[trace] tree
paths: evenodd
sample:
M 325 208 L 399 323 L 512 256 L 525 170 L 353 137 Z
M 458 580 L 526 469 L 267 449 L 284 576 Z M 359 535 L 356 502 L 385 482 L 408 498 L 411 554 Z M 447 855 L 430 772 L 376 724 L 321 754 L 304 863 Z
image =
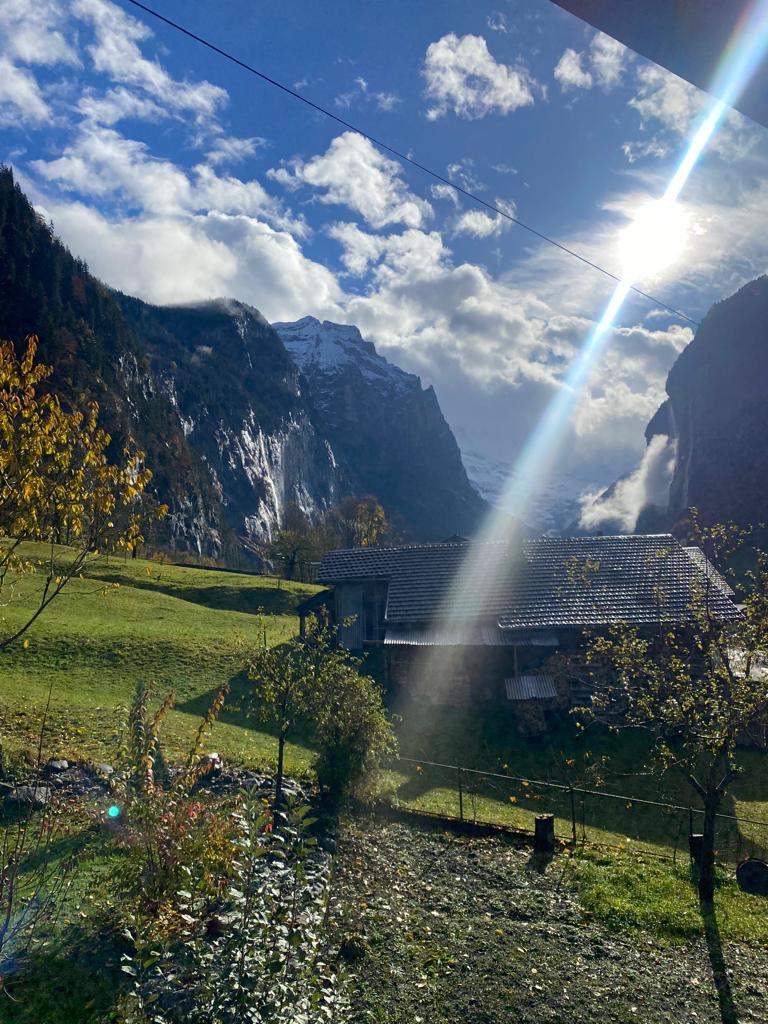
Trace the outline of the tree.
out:
M 311 521 L 297 504 L 288 504 L 285 509 L 279 530 L 268 546 L 267 554 L 270 559 L 275 561 L 282 567 L 282 574 L 285 579 L 294 579 L 298 574 L 302 579 L 306 573 L 306 568 L 316 555 L 315 538 Z
M 376 545 L 391 531 L 383 507 L 376 497 L 369 495 L 360 497 L 350 497 L 343 500 L 330 514 L 340 543 L 347 547 L 362 547 Z
M 722 587 L 722 579 L 710 566 L 705 566 L 700 585 L 692 592 L 688 621 L 683 625 L 664 618 L 663 607 L 657 627 L 651 636 L 625 624 L 591 639 L 584 659 L 593 689 L 591 707 L 581 710 L 587 717 L 610 722 L 613 728 L 634 727 L 647 730 L 655 740 L 654 749 L 664 769 L 678 768 L 703 804 L 703 844 L 698 882 L 700 900 L 709 905 L 713 902 L 716 816 L 738 768 L 735 749 L 740 738 L 768 713 L 768 554 L 755 552 L 752 569 L 745 574 L 743 614 L 737 621 L 725 621 L 716 611 L 716 588 Z M 734 548 L 743 544 L 743 537 L 731 529 L 716 527 L 706 531 L 697 530 L 696 538 L 720 565 L 732 559 Z
M 79 575 L 92 551 L 132 549 L 143 540 L 139 501 L 152 476 L 143 463 L 143 456 L 130 439 L 123 448 L 121 464 L 113 464 L 107 456 L 111 438 L 98 424 L 98 405 L 91 402 L 86 412 L 64 409 L 56 396 L 42 387 L 52 373 L 52 367 L 35 363 L 37 338 L 30 336 L 23 356 L 19 359 L 11 342 L 0 343 L 0 595 L 4 596 L 14 580 L 42 567 L 43 585 L 35 608 L 26 621 L 0 638 L 0 650 L 21 637 L 74 577 Z M 23 540 L 44 541 L 52 546 L 43 566 L 36 566 L 19 551 Z M 56 554 L 55 544 L 67 544 L 70 549 L 65 559 Z M 165 515 L 165 505 L 154 509 L 157 516 Z
M 300 719 L 307 719 L 319 752 L 316 766 L 321 787 L 336 798 L 343 796 L 369 773 L 386 754 L 395 751 L 392 730 L 385 711 L 380 690 L 375 681 L 359 673 L 361 662 L 336 643 L 333 630 L 315 630 L 307 637 L 296 637 L 277 647 L 259 649 L 249 669 L 249 677 L 256 684 L 250 711 L 276 727 L 278 744 L 275 801 L 278 807 L 282 802 L 285 745 L 290 731 Z

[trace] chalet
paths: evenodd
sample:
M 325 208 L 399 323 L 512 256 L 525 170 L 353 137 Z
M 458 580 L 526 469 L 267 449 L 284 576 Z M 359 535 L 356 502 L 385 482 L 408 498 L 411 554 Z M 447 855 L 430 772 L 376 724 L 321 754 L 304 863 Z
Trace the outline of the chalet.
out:
M 352 650 L 383 648 L 388 684 L 422 700 L 439 702 L 510 701 L 534 730 L 542 725 L 545 711 L 567 706 L 581 697 L 574 682 L 559 680 L 545 670 L 554 650 L 573 650 L 583 642 L 584 634 L 624 622 L 649 631 L 663 622 L 683 624 L 691 616 L 696 594 L 704 594 L 713 615 L 726 622 L 740 616 L 729 588 L 698 548 L 686 548 L 669 535 L 528 539 L 512 545 L 472 543 L 459 538 L 440 543 L 338 550 L 324 556 L 316 580 L 329 587 L 301 607 L 302 622 L 310 612 L 337 626 L 339 641 Z

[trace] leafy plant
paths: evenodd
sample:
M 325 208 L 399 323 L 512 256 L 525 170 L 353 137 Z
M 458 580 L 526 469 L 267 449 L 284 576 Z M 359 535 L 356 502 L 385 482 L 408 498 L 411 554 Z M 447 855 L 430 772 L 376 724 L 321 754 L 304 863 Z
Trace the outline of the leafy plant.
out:
M 316 852 L 309 831 L 312 821 L 305 805 L 286 809 L 279 830 L 272 829 L 273 818 L 256 792 L 243 793 L 231 817 L 235 855 L 231 862 L 227 887 L 214 919 L 195 887 L 180 892 L 186 928 L 176 940 L 159 949 L 145 932 L 137 934 L 137 953 L 125 959 L 124 970 L 136 978 L 126 1020 L 171 1024 L 306 1024 L 310 1022 L 341 1022 L 348 1019 L 344 982 L 327 958 L 325 947 L 325 921 L 329 882 L 329 866 Z
M 128 851 L 129 889 L 133 895 L 155 911 L 167 900 L 173 903 L 177 889 L 185 883 L 192 862 L 206 862 L 208 829 L 215 819 L 205 814 L 205 804 L 193 794 L 194 787 L 214 768 L 214 761 L 201 757 L 203 739 L 220 714 L 229 689 L 228 683 L 220 688 L 200 725 L 183 767 L 174 771 L 169 770 L 162 755 L 160 736 L 163 722 L 175 703 L 174 692 L 169 693 L 155 712 L 151 711 L 152 690 L 148 684 L 142 682 L 137 688 L 128 716 L 128 726 L 125 747 L 125 769 L 115 787 L 122 804 L 117 806 L 124 822 L 122 837 Z
M 334 630 L 311 628 L 308 636 L 294 638 L 278 647 L 259 649 L 248 672 L 256 687 L 250 705 L 252 713 L 276 726 L 278 747 L 275 801 L 279 808 L 282 799 L 284 750 L 289 732 L 301 717 L 308 722 L 318 750 L 316 766 L 321 787 L 335 802 L 356 790 L 360 791 L 382 759 L 395 751 L 394 735 L 385 710 L 380 689 L 373 679 L 360 673 L 362 662 L 336 643 Z

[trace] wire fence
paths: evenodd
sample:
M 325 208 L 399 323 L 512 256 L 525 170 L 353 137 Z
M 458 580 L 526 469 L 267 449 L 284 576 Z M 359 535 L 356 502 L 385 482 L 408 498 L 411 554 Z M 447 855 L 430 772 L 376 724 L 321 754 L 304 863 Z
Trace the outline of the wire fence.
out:
M 393 767 L 401 781 L 397 788 L 396 801 L 402 806 L 448 819 L 484 825 L 504 826 L 532 833 L 536 816 L 547 813 L 555 814 L 555 837 L 570 845 L 608 846 L 664 859 L 689 856 L 689 835 L 702 832 L 703 808 L 644 798 L 638 798 L 581 785 L 535 779 L 409 758 L 399 758 Z M 716 858 L 723 865 L 736 865 L 749 856 L 768 861 L 768 822 L 720 812 L 716 819 Z

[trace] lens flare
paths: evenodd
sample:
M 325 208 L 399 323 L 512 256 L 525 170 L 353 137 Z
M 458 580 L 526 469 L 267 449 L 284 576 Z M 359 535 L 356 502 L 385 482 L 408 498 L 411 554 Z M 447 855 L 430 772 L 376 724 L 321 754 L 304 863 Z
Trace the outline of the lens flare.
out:
M 683 252 L 687 238 L 688 218 L 676 202 L 666 198 L 646 203 L 637 210 L 633 219 L 620 238 L 620 255 L 623 277 L 637 281 L 657 274 L 677 261 Z
M 477 538 L 478 543 L 510 544 L 515 538 L 517 527 L 549 475 L 562 448 L 569 422 L 592 370 L 605 347 L 619 313 L 639 275 L 657 272 L 672 261 L 666 259 L 685 243 L 685 220 L 675 203 L 718 126 L 764 58 L 768 47 L 768 0 L 756 0 L 744 13 L 722 56 L 710 91 L 716 98 L 697 123 L 689 143 L 661 199 L 639 216 L 639 221 L 623 275 L 600 318 L 585 341 L 559 389 L 521 451 L 496 509 L 490 513 Z M 459 636 L 469 637 L 475 623 L 459 620 L 463 594 L 477 592 L 478 586 L 492 591 L 495 581 L 488 578 L 488 561 L 477 547 L 470 546 L 461 569 L 453 580 L 440 612 L 441 620 L 451 620 Z M 451 676 L 445 663 L 447 651 L 459 652 L 457 646 L 447 649 L 434 648 L 419 670 L 434 678 Z M 497 573 L 510 571 L 508 560 L 499 557 Z M 429 656 L 440 667 L 435 673 L 428 663 Z M 673 252 L 665 252 L 667 245 Z
M 108 816 L 113 819 L 119 817 L 121 813 L 121 810 L 119 806 L 113 804 L 108 808 L 107 813 Z

